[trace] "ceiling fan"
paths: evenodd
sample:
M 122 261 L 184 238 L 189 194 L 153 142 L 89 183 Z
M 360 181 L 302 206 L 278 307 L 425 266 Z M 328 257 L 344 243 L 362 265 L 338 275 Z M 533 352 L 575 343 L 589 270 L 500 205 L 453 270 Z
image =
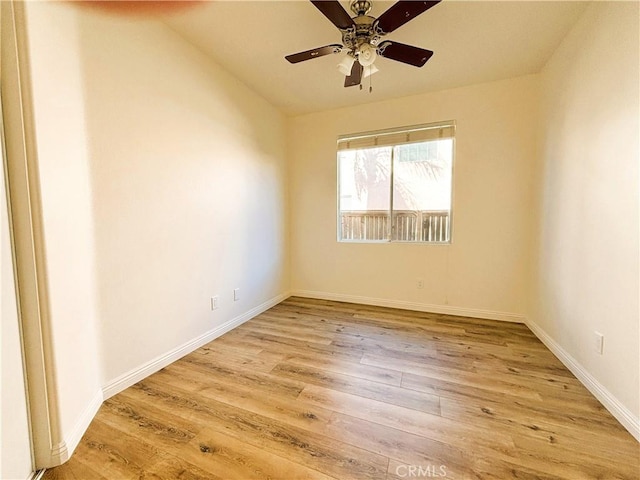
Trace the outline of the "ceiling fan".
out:
M 382 37 L 390 33 L 440 2 L 440 0 L 432 1 L 420 1 L 406 0 L 398 1 L 376 19 L 368 15 L 372 6 L 371 0 L 351 0 L 350 9 L 356 16 L 352 18 L 337 0 L 310 0 L 312 4 L 332 22 L 341 32 L 343 44 L 333 44 L 285 56 L 290 63 L 297 63 L 331 54 L 346 51 L 346 55 L 337 67 L 346 76 L 344 87 L 361 85 L 361 80 L 378 71 L 374 63 L 378 55 L 390 59 L 418 67 L 422 67 L 433 55 L 433 51 L 388 40 L 381 41 Z

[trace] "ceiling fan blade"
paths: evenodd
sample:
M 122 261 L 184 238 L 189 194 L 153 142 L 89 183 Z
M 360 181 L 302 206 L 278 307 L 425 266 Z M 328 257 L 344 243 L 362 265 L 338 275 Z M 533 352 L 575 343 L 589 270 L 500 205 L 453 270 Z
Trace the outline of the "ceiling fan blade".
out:
M 329 45 L 298 53 L 285 56 L 285 59 L 294 64 L 300 62 L 327 55 L 338 53 L 343 49 L 342 45 L 337 44 Z
M 434 52 L 432 51 L 413 46 L 391 41 L 383 41 L 378 47 L 378 53 L 382 56 L 389 59 L 412 65 L 417 67 L 421 67 L 430 59 Z
M 353 64 L 350 75 L 346 76 L 344 86 L 347 87 L 358 85 L 361 83 L 362 76 L 364 68 L 357 60 Z
M 432 7 L 439 3 L 440 0 L 432 1 L 424 1 L 400 0 L 388 9 L 376 20 L 375 25 L 381 34 L 387 34 L 395 30 Z
M 344 30 L 354 25 L 354 22 L 346 11 L 342 6 L 338 0 L 311 0 L 311 3 L 319 10 L 339 29 Z

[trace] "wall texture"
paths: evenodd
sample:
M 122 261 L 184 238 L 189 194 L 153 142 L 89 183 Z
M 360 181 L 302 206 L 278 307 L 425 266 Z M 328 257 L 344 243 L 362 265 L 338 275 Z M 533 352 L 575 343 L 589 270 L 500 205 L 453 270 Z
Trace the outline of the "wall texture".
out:
M 68 449 L 72 450 L 101 402 L 103 391 L 108 395 L 129 385 L 136 374 L 144 376 L 186 350 L 219 328 L 244 319 L 288 291 L 285 143 L 285 124 L 281 114 L 160 22 L 140 17 L 121 17 L 66 3 L 30 2 L 26 7 L 34 112 L 53 355 L 60 428 Z M 210 297 L 219 294 L 219 309 L 210 311 Z M 233 288 L 240 288 L 240 301 L 233 302 Z
M 527 305 L 531 224 L 532 188 L 531 177 L 535 158 L 538 81 L 536 75 L 296 117 L 289 123 L 291 196 L 291 244 L 292 290 L 303 294 L 357 300 L 491 317 L 522 320 Z M 454 171 L 453 238 L 452 245 L 404 244 L 354 244 L 337 242 L 336 209 L 336 140 L 338 135 L 454 119 L 457 124 Z M 424 289 L 417 289 L 416 278 L 424 278 Z
M 639 199 L 638 195 L 639 121 L 639 7 L 637 2 L 605 2 L 592 5 L 559 47 L 542 72 L 542 100 L 540 163 L 538 175 L 540 200 L 535 255 L 535 277 L 530 319 L 578 364 L 604 396 L 611 396 L 609 405 L 627 411 L 627 429 L 635 422 L 635 434 L 639 433 L 640 404 L 639 363 Z M 594 330 L 604 334 L 604 355 L 599 355 L 595 350 Z
M 285 138 L 284 120 L 280 113 L 159 22 L 90 13 L 80 16 L 80 56 L 83 70 L 87 132 L 94 202 L 100 321 L 99 339 L 103 355 L 103 382 L 107 383 L 144 363 L 285 292 L 288 287 L 287 264 Z M 219 310 L 210 311 L 210 296 L 219 295 Z M 233 302 L 233 288 L 240 288 L 241 301 Z
M 33 2 L 26 4 L 35 140 L 42 218 L 43 255 L 46 261 L 45 279 L 48 304 L 43 312 L 48 318 L 51 337 L 52 366 L 54 370 L 57 412 L 52 413 L 59 416 L 59 428 L 65 443 L 59 446 L 64 460 L 68 446 L 78 441 L 102 399 L 100 377 L 101 368 L 100 347 L 97 337 L 99 317 L 96 290 L 97 286 L 95 264 L 93 200 L 90 180 L 88 143 L 86 127 L 82 67 L 78 53 L 79 31 L 73 9 L 64 6 Z

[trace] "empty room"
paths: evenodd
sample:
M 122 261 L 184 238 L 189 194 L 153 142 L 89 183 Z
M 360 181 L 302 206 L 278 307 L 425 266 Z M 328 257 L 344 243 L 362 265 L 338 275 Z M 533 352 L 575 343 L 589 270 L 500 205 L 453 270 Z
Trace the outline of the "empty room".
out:
M 242 479 L 640 479 L 640 3 L 636 1 L 306 1 L 4 1 L 0 2 L 0 66 L 3 169 L 1 201 L 2 297 L 0 426 L 0 476 L 1 480 Z

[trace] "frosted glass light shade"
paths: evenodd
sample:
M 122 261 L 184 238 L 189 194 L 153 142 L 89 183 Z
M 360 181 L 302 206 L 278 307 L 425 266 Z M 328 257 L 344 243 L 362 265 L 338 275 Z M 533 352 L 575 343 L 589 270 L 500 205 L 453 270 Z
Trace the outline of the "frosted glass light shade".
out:
M 355 61 L 354 57 L 350 55 L 346 55 L 340 62 L 337 66 L 337 67 L 340 72 L 341 73 L 346 76 L 350 75 L 352 67 Z
M 365 43 L 360 46 L 358 53 L 358 61 L 364 68 L 373 64 L 377 57 L 377 49 L 369 44 Z

